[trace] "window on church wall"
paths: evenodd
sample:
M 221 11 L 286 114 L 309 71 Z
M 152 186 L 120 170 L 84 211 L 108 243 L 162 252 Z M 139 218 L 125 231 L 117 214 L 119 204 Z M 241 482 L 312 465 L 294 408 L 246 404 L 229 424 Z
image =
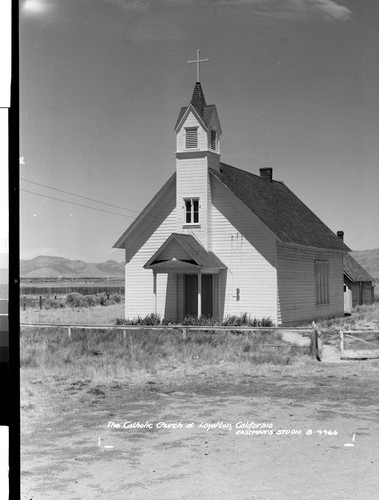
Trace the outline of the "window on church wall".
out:
M 322 305 L 329 304 L 329 262 L 326 260 L 315 260 L 315 275 L 316 297 L 316 305 Z
M 188 224 L 198 224 L 199 222 L 199 199 L 197 198 L 189 198 L 184 200 L 185 202 L 185 223 Z
M 198 148 L 198 127 L 191 127 L 185 129 L 185 145 L 186 149 L 191 149 Z
M 217 135 L 215 130 L 211 130 L 210 133 L 210 148 L 215 151 L 217 150 Z

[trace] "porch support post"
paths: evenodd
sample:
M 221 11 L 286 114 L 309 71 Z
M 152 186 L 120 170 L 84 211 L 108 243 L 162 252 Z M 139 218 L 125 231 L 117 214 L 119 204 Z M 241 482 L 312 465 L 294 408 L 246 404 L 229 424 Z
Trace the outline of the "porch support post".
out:
M 198 315 L 199 319 L 202 313 L 201 310 L 201 295 L 202 291 L 201 282 L 201 273 L 199 273 L 198 276 Z
M 153 286 L 154 304 L 154 314 L 157 314 L 157 273 L 153 271 Z

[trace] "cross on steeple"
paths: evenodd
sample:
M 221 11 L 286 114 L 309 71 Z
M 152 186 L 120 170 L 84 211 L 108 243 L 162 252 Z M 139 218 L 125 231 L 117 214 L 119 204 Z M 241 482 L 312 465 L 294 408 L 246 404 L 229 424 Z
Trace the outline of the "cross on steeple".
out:
M 200 59 L 200 51 L 198 48 L 197 53 L 197 59 L 192 61 L 188 61 L 188 64 L 195 63 L 197 64 L 197 82 L 200 82 L 200 63 L 209 61 L 209 58 L 205 59 Z

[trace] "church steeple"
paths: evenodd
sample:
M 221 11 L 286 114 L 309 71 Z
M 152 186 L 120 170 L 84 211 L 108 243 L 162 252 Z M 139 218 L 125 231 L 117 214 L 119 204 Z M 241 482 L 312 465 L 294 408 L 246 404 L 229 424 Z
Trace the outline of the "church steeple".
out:
M 186 107 L 181 108 L 175 128 L 176 140 L 176 205 L 177 209 L 176 232 L 181 233 L 189 233 L 194 234 L 207 250 L 211 250 L 212 245 L 211 234 L 212 216 L 211 183 L 210 170 L 220 171 L 220 144 L 221 128 L 215 104 L 210 106 L 206 102 L 200 79 L 200 63 L 207 62 L 209 59 L 201 60 L 199 51 L 197 51 L 197 59 L 188 63 L 197 63 L 197 78 L 190 102 Z
M 210 61 L 207 59 L 200 59 L 200 52 L 198 49 L 196 60 L 188 61 L 189 64 L 196 63 L 197 67 L 197 80 L 195 84 L 190 102 L 187 106 L 181 108 L 175 127 L 176 139 L 176 153 L 182 158 L 199 158 L 200 152 L 204 153 L 204 157 L 207 157 L 207 162 L 209 167 L 219 170 L 220 158 L 220 137 L 222 132 L 216 108 L 216 106 L 207 104 L 205 98 L 200 79 L 200 64 Z
M 200 82 L 196 82 L 193 93 L 192 98 L 190 102 L 196 109 L 199 113 L 199 115 L 203 117 L 204 115 L 204 109 L 206 105 L 206 103 L 204 95 L 201 84 Z

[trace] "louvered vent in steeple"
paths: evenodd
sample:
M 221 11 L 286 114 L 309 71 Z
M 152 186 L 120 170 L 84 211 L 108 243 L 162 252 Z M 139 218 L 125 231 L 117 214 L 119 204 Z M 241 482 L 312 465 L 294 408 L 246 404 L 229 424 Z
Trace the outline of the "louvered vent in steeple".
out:
M 198 127 L 190 127 L 185 129 L 185 135 L 186 133 L 185 140 L 185 145 L 186 149 L 191 149 L 198 148 Z

